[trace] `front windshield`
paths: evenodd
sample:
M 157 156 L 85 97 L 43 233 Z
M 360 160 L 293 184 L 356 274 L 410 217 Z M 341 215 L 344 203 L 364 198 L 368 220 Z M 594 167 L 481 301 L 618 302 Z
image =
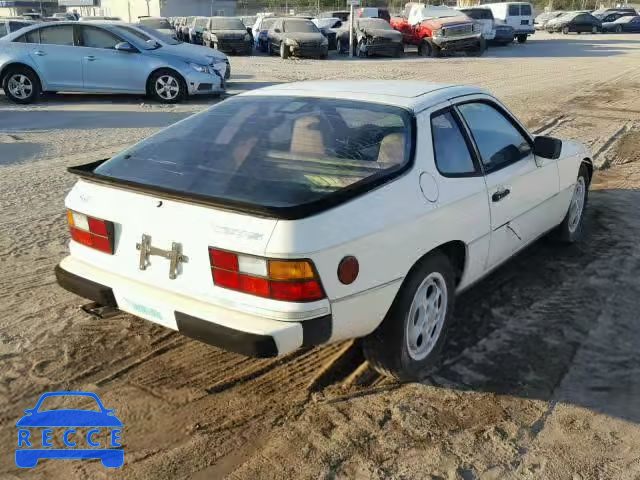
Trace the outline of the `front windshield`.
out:
M 276 19 L 274 18 L 270 18 L 268 19 L 264 19 L 261 24 L 260 29 L 263 30 L 269 30 L 275 22 Z
M 211 18 L 210 28 L 213 30 L 246 30 L 245 26 L 240 19 L 234 18 Z
M 382 30 L 393 30 L 389 23 L 382 19 L 368 18 L 370 19 L 362 19 L 358 20 L 358 24 L 359 28 L 364 28 Z
M 123 32 L 126 34 L 135 36 L 138 39 L 142 41 L 142 45 L 138 44 L 135 46 L 139 46 L 146 50 L 154 50 L 160 48 L 161 46 L 156 39 L 149 35 L 143 32 L 136 28 L 131 27 L 122 25 L 118 25 L 114 27 L 114 28 Z
M 317 27 L 311 21 L 307 20 L 290 20 L 284 22 L 284 32 L 291 33 L 318 33 L 319 31 Z
M 100 165 L 94 172 L 98 175 L 173 191 L 265 207 L 284 208 L 310 203 L 369 178 L 383 177 L 405 166 L 410 159 L 412 131 L 411 115 L 402 108 L 359 101 L 294 97 L 251 96 L 228 99 L 204 112 L 186 119 L 138 144 Z
M 155 29 L 171 29 L 171 25 L 166 19 L 156 18 L 140 18 L 139 23 L 147 27 Z

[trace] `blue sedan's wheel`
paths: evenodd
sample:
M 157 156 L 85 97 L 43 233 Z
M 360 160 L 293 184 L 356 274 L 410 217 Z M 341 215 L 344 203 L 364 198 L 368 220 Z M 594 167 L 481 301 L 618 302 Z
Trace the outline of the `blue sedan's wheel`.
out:
M 161 103 L 168 103 L 168 104 L 180 102 L 186 95 L 186 85 L 180 76 L 176 73 L 170 70 L 161 70 L 152 74 L 149 80 L 148 89 L 151 96 Z
M 34 71 L 24 67 L 17 67 L 9 70 L 6 74 L 2 82 L 2 86 L 7 97 L 13 102 L 21 104 L 28 104 L 33 102 L 40 96 L 40 82 Z

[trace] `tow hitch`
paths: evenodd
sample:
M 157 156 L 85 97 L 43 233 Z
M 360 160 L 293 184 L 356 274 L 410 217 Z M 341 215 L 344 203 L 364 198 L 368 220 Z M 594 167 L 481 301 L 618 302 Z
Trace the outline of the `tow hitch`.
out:
M 82 310 L 91 315 L 101 319 L 107 319 L 116 316 L 122 312 L 117 308 L 112 306 L 104 306 L 94 302 L 80 306 Z

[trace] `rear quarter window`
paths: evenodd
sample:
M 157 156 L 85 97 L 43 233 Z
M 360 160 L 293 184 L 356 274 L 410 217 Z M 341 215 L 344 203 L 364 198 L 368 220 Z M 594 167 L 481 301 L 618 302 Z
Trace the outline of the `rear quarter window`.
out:
M 232 98 L 206 111 L 166 129 L 99 166 L 94 173 L 98 175 L 152 187 L 229 202 L 268 208 L 291 208 L 320 201 L 345 189 L 364 188 L 372 182 L 383 181 L 407 167 L 411 159 L 413 136 L 413 115 L 399 107 L 346 100 L 293 97 L 255 97 Z
M 531 6 L 527 4 L 522 4 L 524 5 L 520 5 L 520 15 L 525 16 L 530 16 L 532 15 L 532 11 Z
M 520 5 L 509 5 L 508 8 L 508 15 L 511 16 L 519 16 L 520 14 Z

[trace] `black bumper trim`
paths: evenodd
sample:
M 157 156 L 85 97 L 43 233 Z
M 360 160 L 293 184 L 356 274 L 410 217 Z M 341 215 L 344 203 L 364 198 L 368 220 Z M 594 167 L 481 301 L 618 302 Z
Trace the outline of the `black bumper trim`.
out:
M 117 307 L 117 303 L 111 288 L 68 272 L 58 265 L 55 268 L 55 274 L 58 284 L 66 290 L 79 296 L 93 301 L 103 306 Z
M 299 322 L 303 330 L 303 339 L 302 346 L 305 347 L 318 345 L 326 342 L 330 339 L 332 332 L 332 318 L 331 314 L 326 316 Z
M 278 351 L 277 346 L 273 337 L 268 335 L 254 334 L 233 329 L 195 317 L 179 312 L 175 312 L 175 316 L 178 329 L 181 334 L 199 341 L 234 352 L 249 356 L 261 358 L 274 357 L 278 355 Z

